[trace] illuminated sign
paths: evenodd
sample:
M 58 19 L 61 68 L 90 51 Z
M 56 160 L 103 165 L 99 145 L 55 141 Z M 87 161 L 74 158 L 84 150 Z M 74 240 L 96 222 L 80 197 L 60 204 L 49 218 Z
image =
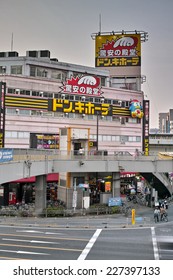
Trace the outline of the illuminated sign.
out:
M 131 66 L 141 66 L 141 41 L 140 34 L 119 34 L 117 35 L 100 35 L 96 36 L 95 40 L 96 44 L 95 49 L 95 66 L 98 67 L 110 67 Z
M 76 94 L 89 95 L 100 96 L 102 92 L 101 93 L 100 82 L 100 78 L 95 76 L 88 75 L 84 75 L 84 76 L 68 79 L 65 84 L 61 87 L 61 93 Z
M 148 156 L 149 154 L 149 100 L 144 100 L 143 103 L 144 114 L 143 123 L 143 150 L 145 155 Z
M 55 135 L 36 135 L 37 137 L 37 149 L 59 149 L 59 137 L 58 137 Z
M 30 136 L 30 148 L 43 149 L 59 149 L 59 135 L 47 134 L 41 134 L 31 133 Z
M 100 104 L 88 102 L 74 101 L 58 99 L 49 99 L 48 102 L 48 110 L 50 111 L 68 113 L 86 114 L 89 115 L 96 115 L 98 114 L 104 116 L 111 115 L 111 110 L 109 110 L 110 106 L 109 104 Z

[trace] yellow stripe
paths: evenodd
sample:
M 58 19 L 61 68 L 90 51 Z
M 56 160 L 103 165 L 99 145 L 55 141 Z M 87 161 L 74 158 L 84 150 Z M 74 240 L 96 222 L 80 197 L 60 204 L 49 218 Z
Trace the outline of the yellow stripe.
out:
M 48 100 L 44 100 L 31 98 L 12 97 L 7 96 L 6 99 L 6 106 L 14 107 L 18 106 L 17 107 L 29 108 L 28 107 L 32 108 L 47 109 L 48 109 Z
M 55 250 L 59 251 L 57 250 L 66 251 L 73 251 L 80 252 L 83 251 L 79 249 L 67 248 L 62 248 L 60 247 L 54 248 L 42 246 L 32 246 L 26 245 L 22 244 L 24 245 L 16 244 L 10 244 L 6 243 L 8 244 L 2 243 L 4 244 L 0 244 L 0 246 L 14 247 L 23 248 L 27 248 L 42 249 Z

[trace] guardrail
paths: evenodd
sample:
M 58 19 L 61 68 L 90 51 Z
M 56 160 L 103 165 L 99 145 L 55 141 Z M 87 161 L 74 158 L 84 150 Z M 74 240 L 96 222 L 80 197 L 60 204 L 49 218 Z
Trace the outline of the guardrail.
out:
M 151 160 L 153 161 L 161 159 L 158 155 L 159 154 L 153 154 L 153 153 L 148 156 L 143 155 L 141 154 L 136 158 L 135 158 L 131 155 L 120 155 L 115 153 L 115 151 L 108 151 L 106 154 L 105 151 L 98 151 L 98 153 L 90 152 L 86 152 L 82 155 L 78 155 L 77 152 L 72 151 L 68 152 L 69 151 L 60 150 L 54 149 L 56 150 L 26 149 L 13 149 L 13 157 L 11 161 L 15 161 L 19 162 L 20 161 L 37 161 L 58 160 L 77 160 L 81 159 L 86 160 Z M 169 158 L 166 159 L 169 160 Z

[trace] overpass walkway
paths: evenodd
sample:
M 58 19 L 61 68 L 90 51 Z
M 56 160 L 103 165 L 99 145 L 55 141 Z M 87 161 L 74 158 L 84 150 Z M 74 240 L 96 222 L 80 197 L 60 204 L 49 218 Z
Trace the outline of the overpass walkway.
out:
M 28 178 L 33 176 L 37 176 L 52 173 L 68 172 L 79 173 L 90 173 L 96 172 L 100 173 L 129 172 L 138 172 L 143 174 L 152 173 L 159 177 L 162 173 L 166 173 L 173 172 L 173 157 L 162 158 L 162 154 L 156 155 L 147 156 L 141 155 L 135 160 L 132 156 L 106 155 L 103 154 L 99 155 L 90 154 L 88 153 L 82 156 L 66 152 L 68 151 L 50 150 L 24 149 L 13 149 L 13 156 L 11 160 L 4 162 L 0 162 L 0 184 L 18 180 L 24 178 Z M 172 195 L 172 186 L 163 180 L 162 184 Z

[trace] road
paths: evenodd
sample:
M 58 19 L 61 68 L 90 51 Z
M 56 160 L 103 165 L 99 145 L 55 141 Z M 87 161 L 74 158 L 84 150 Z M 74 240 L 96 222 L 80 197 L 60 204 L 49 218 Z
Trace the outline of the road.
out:
M 94 217 L 91 218 L 83 217 L 48 219 L 30 219 L 21 220 L 9 219 L 1 219 L 0 224 L 0 260 L 17 260 L 21 259 L 30 260 L 160 260 L 173 260 L 173 220 L 171 214 L 169 223 L 160 223 L 156 224 L 151 220 L 152 214 L 152 210 L 148 210 L 136 218 L 136 225 L 131 225 L 130 220 L 122 216 Z M 172 213 L 172 205 L 169 211 Z

